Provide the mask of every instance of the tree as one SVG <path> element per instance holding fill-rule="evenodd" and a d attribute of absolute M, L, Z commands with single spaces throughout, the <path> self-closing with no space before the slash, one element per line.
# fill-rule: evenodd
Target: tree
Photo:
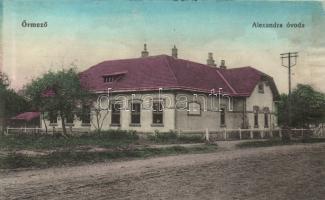
<path fill-rule="evenodd" d="M 298 84 L 296 88 L 293 91 L 291 95 L 291 124 L 288 124 L 288 114 L 287 110 L 288 104 L 288 95 L 284 94 L 280 95 L 280 101 L 278 105 L 278 119 L 281 126 L 286 124 L 295 127 L 308 127 L 312 124 L 317 125 L 325 121 L 325 94 L 314 90 L 310 85 Z"/>
<path fill-rule="evenodd" d="M 96 131 L 96 132 L 100 133 L 104 122 L 107 117 L 109 113 L 108 109 L 106 110 L 101 109 L 98 105 L 94 107 L 94 117 L 95 123 L 92 119 L 91 122 L 91 123 L 94 127 Z"/>
<path fill-rule="evenodd" d="M 6 126 L 6 119 L 10 118 L 19 113 L 26 111 L 31 108 L 28 102 L 24 97 L 17 94 L 14 90 L 9 88 L 10 82 L 8 76 L 5 74 L 0 72 L 0 130 Z"/>
<path fill-rule="evenodd" d="M 43 120 L 48 119 L 50 115 L 45 115 L 45 113 L 49 113 L 59 115 L 61 119 L 63 133 L 63 136 L 67 137 L 66 125 L 65 122 L 71 115 L 78 114 L 82 108 L 82 105 L 87 104 L 90 96 L 87 90 L 83 89 L 79 80 L 79 76 L 76 69 L 72 68 L 67 70 L 63 69 L 57 72 L 49 71 L 25 86 L 25 90 L 26 94 L 33 104 L 44 116 Z"/>

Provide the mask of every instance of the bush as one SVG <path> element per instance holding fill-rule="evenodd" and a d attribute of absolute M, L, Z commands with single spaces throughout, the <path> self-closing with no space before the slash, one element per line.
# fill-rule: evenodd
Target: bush
<path fill-rule="evenodd" d="M 281 139 L 284 144 L 290 143 L 291 139 L 290 133 L 290 129 L 284 129 L 283 133 L 282 131 L 282 135 Z"/>
<path fill-rule="evenodd" d="M 171 143 L 169 142 L 175 143 L 177 141 L 177 137 L 178 137 L 176 133 L 177 132 L 172 131 L 168 132 L 159 132 L 157 129 L 152 136 L 151 134 L 148 138 L 150 140 L 160 143 L 160 142 L 164 143 L 168 142 Z"/>
<path fill-rule="evenodd" d="M 24 155 L 14 153 L 10 153 L 10 154 L 4 157 L 0 157 L 0 168 L 4 169 L 9 168 L 24 168 L 31 167 L 35 165 L 35 162 L 33 162 L 32 158 L 24 156 Z"/>
<path fill-rule="evenodd" d="M 254 141 L 249 141 L 238 143 L 236 146 L 240 148 L 248 148 L 263 147 L 267 147 L 283 145 L 283 142 L 279 139 L 268 139 L 270 140 Z"/>
<path fill-rule="evenodd" d="M 164 132 L 160 132 L 156 130 L 154 134 L 153 135 L 149 135 L 148 138 L 149 140 L 154 141 L 158 143 L 181 143 L 179 142 L 188 143 L 203 142 L 204 140 L 202 136 L 200 135 L 184 135 L 178 136 L 178 134 L 174 131 Z"/>
<path fill-rule="evenodd" d="M 198 135 L 190 135 L 188 136 L 181 136 L 177 139 L 180 141 L 187 143 L 193 143 L 198 142 L 196 143 L 203 142 L 204 142 L 204 138 L 202 136 Z"/>
<path fill-rule="evenodd" d="M 99 133 L 96 132 L 91 134 L 92 135 L 87 135 L 90 137 L 94 137 L 105 138 L 113 140 L 138 140 L 139 138 L 139 137 L 136 131 L 130 130 L 131 131 L 121 130 L 109 130 L 105 131 L 102 131 Z"/>
<path fill-rule="evenodd" d="M 27 149 L 44 149 L 67 148 L 78 148 L 79 146 L 83 146 L 94 145 L 102 147 L 109 147 L 126 146 L 133 142 L 138 140 L 140 138 L 135 131 L 129 131 L 111 130 L 100 133 L 92 133 L 80 135 L 72 135 L 67 138 L 61 136 L 49 135 L 6 135 L 4 136 L 0 135 L 0 149 L 10 150 Z"/>
<path fill-rule="evenodd" d="M 162 133 L 157 131 L 156 130 L 155 135 L 157 139 L 162 141 L 175 140 L 177 139 L 177 135 L 176 132 L 172 131 L 166 133 L 162 132 Z"/>

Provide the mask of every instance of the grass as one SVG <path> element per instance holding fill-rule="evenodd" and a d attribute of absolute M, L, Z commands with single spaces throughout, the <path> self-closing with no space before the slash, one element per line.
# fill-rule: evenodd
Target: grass
<path fill-rule="evenodd" d="M 143 158 L 155 156 L 161 156 L 181 154 L 194 153 L 201 153 L 212 152 L 217 149 L 217 145 L 204 145 L 200 146 L 192 147 L 187 147 L 178 146 L 162 148 L 145 148 L 130 150 L 124 150 L 108 152 L 89 152 L 67 151 L 56 151 L 44 156 L 28 156 L 20 154 L 15 153 L 11 153 L 6 156 L 0 158 L 0 169 L 6 169 L 29 168 L 33 167 L 40 168 L 44 168 L 56 166 L 71 165 L 76 165 L 86 163 L 92 163 L 101 162 L 114 159 L 133 158 Z"/>
<path fill-rule="evenodd" d="M 303 139 L 298 139 L 292 140 L 289 142 L 284 142 L 280 139 L 273 139 L 258 141 L 250 141 L 244 142 L 237 144 L 237 147 L 242 148 L 248 148 L 263 147 L 278 146 L 283 145 L 287 145 L 305 143 L 316 143 L 325 142 L 325 138 L 301 138 Z"/>
<path fill-rule="evenodd" d="M 93 133 L 86 135 L 76 136 L 72 136 L 67 139 L 59 136 L 45 135 L 40 136 L 26 135 L 10 135 L 6 136 L 2 135 L 0 137 L 0 150 L 37 150 L 43 150 L 63 148 L 66 149 L 71 149 L 76 148 L 82 146 L 95 146 L 108 148 L 115 147 L 121 147 L 127 146 L 132 143 L 136 143 L 139 138 L 135 132 L 121 131 L 107 131 L 99 134 L 97 133 Z"/>
<path fill-rule="evenodd" d="M 150 135 L 148 139 L 156 143 L 161 143 L 165 144 L 170 143 L 168 144 L 181 143 L 201 143 L 205 141 L 202 135 L 198 135 L 192 134 L 183 135 L 179 136 L 176 132 L 172 131 L 168 132 L 163 132 L 155 131 L 154 135 Z"/>
<path fill-rule="evenodd" d="M 99 133 L 91 133 L 86 135 L 74 136 L 66 138 L 60 136 L 46 135 L 0 135 L 0 169 L 6 169 L 29 168 L 33 167 L 40 168 L 45 168 L 54 166 L 71 165 L 76 165 L 84 163 L 91 163 L 100 162 L 108 160 L 132 158 L 144 158 L 154 156 L 172 155 L 176 154 L 197 153 L 211 152 L 216 149 L 216 145 L 204 145 L 192 147 L 187 147 L 177 146 L 161 148 L 149 148 L 145 145 L 152 143 L 178 143 L 186 141 L 186 143 L 201 142 L 198 137 L 178 137 L 174 132 L 166 133 L 159 133 L 150 141 L 139 140 L 137 133 L 133 131 L 112 130 Z M 25 153 L 27 149 L 32 152 Z M 104 148 L 99 151 L 98 148 Z"/>

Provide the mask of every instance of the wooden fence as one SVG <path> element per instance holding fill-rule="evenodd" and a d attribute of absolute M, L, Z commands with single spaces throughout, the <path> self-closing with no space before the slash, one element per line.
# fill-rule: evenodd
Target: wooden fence
<path fill-rule="evenodd" d="M 190 135 L 202 135 L 205 139 L 209 141 L 224 140 L 233 140 L 256 139 L 262 139 L 277 138 L 282 137 L 282 133 L 287 130 L 279 129 L 228 129 L 224 128 L 226 129 L 214 130 L 205 129 L 203 130 L 177 130 L 178 135 L 180 136 L 185 135 L 183 136 Z M 314 131 L 313 129 L 291 129 L 290 132 L 291 137 L 296 138 L 307 136 L 307 135 L 312 136 Z"/>
<path fill-rule="evenodd" d="M 45 129 L 41 128 L 12 128 L 8 127 L 7 129 L 6 127 L 6 134 L 16 134 L 33 135 L 38 134 L 38 135 L 42 134 L 46 134 Z M 77 134 L 89 133 L 90 131 L 90 127 L 86 127 L 78 128 L 66 127 L 67 133 L 74 134 L 79 135 Z M 48 128 L 47 134 L 54 135 L 54 134 L 59 133 L 63 131 L 62 128 L 51 127 L 53 128 Z"/>
<path fill-rule="evenodd" d="M 175 130 L 179 136 L 184 136 L 184 137 L 188 136 L 195 135 L 202 137 L 209 141 L 224 140 L 234 140 L 257 139 L 261 139 L 278 138 L 282 136 L 283 131 L 287 131 L 282 129 L 228 129 L 224 129 L 214 130 L 205 129 L 199 130 Z M 31 135 L 35 134 L 38 135 L 45 134 L 45 130 L 41 128 L 12 128 L 8 127 L 6 130 L 6 134 L 16 134 Z M 325 135 L 322 135 L 319 130 L 311 129 L 291 129 L 290 134 L 292 138 L 297 138 L 307 136 L 321 137 L 325 137 Z M 90 132 L 90 127 L 86 127 L 78 128 L 67 127 L 67 133 L 75 135 L 79 135 Z M 62 128 L 51 127 L 53 128 L 49 128 L 47 134 L 53 135 L 56 133 L 62 132 Z M 143 135 L 148 135 L 147 133 Z"/>

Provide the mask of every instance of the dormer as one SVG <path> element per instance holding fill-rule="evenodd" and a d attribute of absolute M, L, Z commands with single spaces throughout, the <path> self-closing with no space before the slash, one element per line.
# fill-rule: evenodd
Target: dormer
<path fill-rule="evenodd" d="M 117 81 L 121 79 L 127 72 L 128 71 L 122 71 L 120 72 L 115 72 L 102 75 L 103 79 L 103 82 L 106 83 L 112 83 Z"/>

